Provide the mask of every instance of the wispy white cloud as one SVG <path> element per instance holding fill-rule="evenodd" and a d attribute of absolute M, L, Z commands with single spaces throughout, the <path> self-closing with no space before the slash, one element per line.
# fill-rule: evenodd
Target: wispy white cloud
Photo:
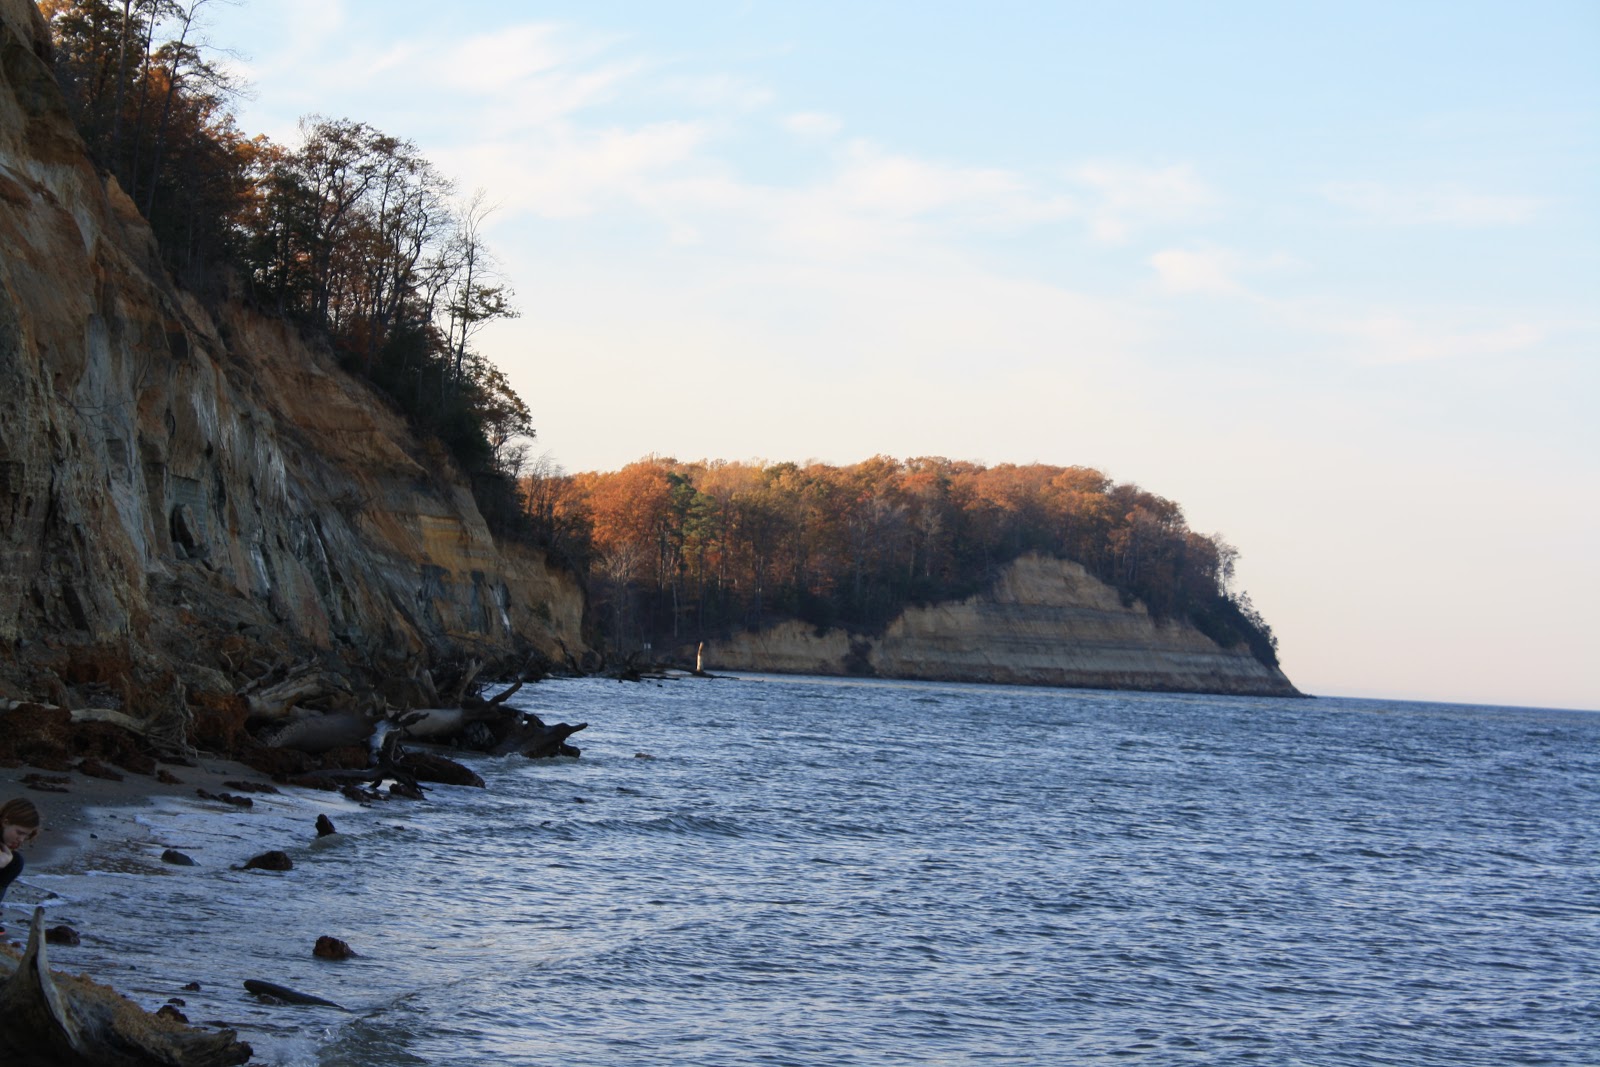
<path fill-rule="evenodd" d="M 1465 326 L 1452 322 L 1435 323 L 1419 322 L 1415 317 L 1393 313 L 1377 313 L 1372 315 L 1327 323 L 1328 328 L 1350 345 L 1350 354 L 1356 362 L 1367 365 L 1391 365 L 1441 361 L 1475 357 L 1509 355 L 1534 348 L 1546 340 L 1549 331 L 1534 323 L 1518 322 L 1482 327 Z"/>
<path fill-rule="evenodd" d="M 800 112 L 786 116 L 783 121 L 784 127 L 794 134 L 806 137 L 827 138 L 838 134 L 843 128 L 843 122 L 835 116 L 818 112 Z"/>
<path fill-rule="evenodd" d="M 1037 198 L 1018 174 L 1003 169 L 951 166 L 888 151 L 866 140 L 853 141 L 842 166 L 832 183 L 832 192 L 849 208 L 863 212 L 902 217 L 954 212 L 1005 222 L 1031 222 L 1060 217 L 1066 206 Z"/>
<path fill-rule="evenodd" d="M 1243 288 L 1236 276 L 1240 258 L 1234 253 L 1219 249 L 1199 249 L 1173 248 L 1160 251 L 1150 257 L 1150 263 L 1156 270 L 1162 289 L 1175 293 L 1234 294 L 1242 292 Z"/>
<path fill-rule="evenodd" d="M 1135 231 L 1158 225 L 1193 221 L 1201 218 L 1218 203 L 1219 197 L 1195 172 L 1192 166 L 1183 164 L 1152 168 L 1117 162 L 1098 162 L 1077 167 L 1070 176 L 1074 183 L 1084 189 L 1088 203 L 1086 215 L 1092 235 L 1098 240 L 1109 243 L 1123 243 Z"/>
<path fill-rule="evenodd" d="M 694 161 L 709 132 L 705 126 L 691 122 L 663 122 L 639 126 L 585 129 L 566 124 L 552 125 L 535 137 L 481 141 L 460 148 L 453 160 L 471 176 L 472 184 L 502 191 L 507 214 L 527 214 L 548 218 L 585 217 L 618 202 L 641 204 L 657 199 L 650 191 L 664 184 L 667 175 Z"/>
<path fill-rule="evenodd" d="M 526 88 L 532 80 L 570 65 L 576 57 L 569 46 L 562 41 L 559 28 L 550 24 L 527 24 L 500 29 L 493 33 L 474 35 L 443 48 L 427 48 L 422 54 L 430 58 L 426 72 L 430 83 L 449 89 L 485 95 L 497 95 Z"/>
<path fill-rule="evenodd" d="M 696 76 L 682 75 L 661 79 L 657 89 L 660 94 L 671 97 L 688 106 L 732 111 L 738 113 L 754 112 L 769 106 L 774 100 L 774 93 L 768 88 L 741 77 L 714 74 Z"/>
<path fill-rule="evenodd" d="M 1418 189 L 1397 188 L 1374 182 L 1327 183 L 1318 191 L 1331 202 L 1352 212 L 1368 221 L 1394 225 L 1440 225 L 1470 227 L 1517 225 L 1532 221 L 1542 210 L 1542 202 L 1534 197 L 1479 193 L 1451 184 Z"/>

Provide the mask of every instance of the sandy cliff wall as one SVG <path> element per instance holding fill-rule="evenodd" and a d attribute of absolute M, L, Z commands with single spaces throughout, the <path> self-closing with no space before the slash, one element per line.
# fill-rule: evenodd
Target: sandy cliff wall
<path fill-rule="evenodd" d="M 1188 624 L 1157 622 L 1139 605 L 1124 607 L 1116 591 L 1073 563 L 1030 554 L 1009 565 L 989 591 L 965 600 L 909 609 L 878 636 L 853 635 L 792 622 L 758 633 L 743 633 L 705 647 L 706 669 L 826 674 L 869 674 L 897 678 L 1086 687 L 1272 695 L 1296 693 L 1282 672 L 1262 665 L 1244 647 L 1224 649 Z"/>
<path fill-rule="evenodd" d="M 502 653 L 523 645 L 578 648 L 582 595 L 574 579 L 548 567 L 540 556 L 496 546 L 468 493 L 372 392 L 306 346 L 285 326 L 234 307 L 215 315 L 172 283 L 160 265 L 151 235 L 126 197 L 94 171 L 68 118 L 47 63 L 46 30 L 29 0 L 0 0 L 0 649 L 42 638 L 130 642 L 159 659 L 198 629 L 271 629 L 305 647 L 337 647 L 380 658 L 463 649 Z"/>

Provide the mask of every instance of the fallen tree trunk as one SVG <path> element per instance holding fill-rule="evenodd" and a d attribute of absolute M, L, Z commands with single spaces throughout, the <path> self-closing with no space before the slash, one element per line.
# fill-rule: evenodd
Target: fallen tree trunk
<path fill-rule="evenodd" d="M 503 739 L 489 753 L 498 756 L 520 753 L 530 758 L 544 758 L 561 755 L 577 756 L 581 750 L 565 743 L 571 735 L 586 728 L 588 723 L 547 725 L 535 716 L 530 716 L 513 727 Z"/>
<path fill-rule="evenodd" d="M 357 711 L 322 713 L 309 712 L 296 717 L 265 737 L 265 743 L 272 747 L 289 748 L 313 754 L 321 754 L 337 748 L 360 746 L 373 734 L 374 724 L 364 713 Z"/>
<path fill-rule="evenodd" d="M 464 708 L 428 708 L 411 710 L 399 717 L 399 727 L 407 738 L 420 741 L 430 741 L 454 736 L 472 722 L 480 719 L 497 717 L 501 712 L 497 708 L 483 715 L 482 710 L 470 711 Z"/>
<path fill-rule="evenodd" d="M 252 979 L 243 981 L 244 988 L 254 995 L 271 999 L 287 1004 L 310 1006 L 322 1006 L 334 1008 L 348 1013 L 348 1009 L 337 1003 L 315 995 L 301 992 L 269 981 Z"/>
<path fill-rule="evenodd" d="M 349 681 L 338 674 L 313 669 L 298 672 L 285 679 L 269 685 L 257 682 L 240 691 L 239 695 L 246 700 L 251 720 L 283 720 L 291 717 L 296 704 L 309 698 L 333 694 L 350 694 Z"/>
<path fill-rule="evenodd" d="M 137 735 L 149 737 L 151 733 L 151 724 L 117 709 L 92 707 L 92 708 L 68 708 L 72 723 L 91 722 L 110 723 Z M 0 712 L 9 712 L 25 706 L 37 706 L 49 711 L 62 710 L 58 705 L 46 704 L 30 701 L 22 701 L 0 698 Z"/>
<path fill-rule="evenodd" d="M 0 971 L 10 971 L 0 990 L 0 1061 L 11 1067 L 233 1067 L 247 1062 L 253 1054 L 250 1045 L 239 1041 L 234 1030 L 207 1031 L 147 1012 L 109 988 L 81 978 L 54 974 L 49 970 L 44 937 L 44 910 L 35 908 L 27 948 L 19 961 L 0 953 Z"/>

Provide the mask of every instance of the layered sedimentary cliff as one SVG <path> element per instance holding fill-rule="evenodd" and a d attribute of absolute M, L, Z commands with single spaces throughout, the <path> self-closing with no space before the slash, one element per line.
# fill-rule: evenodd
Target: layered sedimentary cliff
<path fill-rule="evenodd" d="M 892 678 L 1260 695 L 1293 695 L 1297 692 L 1282 671 L 1261 664 L 1246 647 L 1223 648 L 1187 623 L 1155 621 L 1141 605 L 1124 606 L 1117 592 L 1071 562 L 1029 554 L 1009 565 L 988 592 L 964 600 L 908 609 L 880 635 L 851 634 L 795 622 L 706 644 L 706 669 L 825 674 L 866 674 Z"/>
<path fill-rule="evenodd" d="M 89 163 L 49 69 L 46 29 L 29 0 L 0 0 L 0 676 L 19 674 L 23 650 L 42 641 L 125 646 L 140 660 L 182 672 L 203 633 L 268 633 L 297 648 L 335 650 L 368 662 L 401 661 L 461 651 L 495 654 L 531 646 L 553 653 L 559 640 L 577 651 L 583 598 L 575 579 L 546 565 L 542 556 L 497 545 L 447 459 L 415 439 L 382 400 L 283 325 L 238 307 L 210 308 L 171 283 L 138 211 Z"/>

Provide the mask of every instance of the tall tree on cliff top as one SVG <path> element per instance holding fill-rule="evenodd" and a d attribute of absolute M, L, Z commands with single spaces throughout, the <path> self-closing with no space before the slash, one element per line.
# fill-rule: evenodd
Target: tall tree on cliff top
<path fill-rule="evenodd" d="M 472 350 L 471 339 L 492 320 L 516 316 L 509 288 L 497 280 L 482 229 L 488 211 L 481 193 L 459 208 L 451 207 L 451 186 L 409 141 L 387 135 L 365 123 L 312 116 L 302 121 L 300 147 L 274 150 L 261 173 L 261 200 L 249 219 L 251 276 L 258 293 L 284 312 L 327 331 L 351 363 L 393 395 L 422 428 L 441 437 L 473 477 L 514 479 L 527 451 L 520 443 L 534 437 L 530 413 L 503 373 Z M 518 516 L 523 510 L 508 499 L 501 502 Z"/>
<path fill-rule="evenodd" d="M 56 46 L 56 74 L 76 123 L 97 162 L 107 169 L 148 219 L 170 264 L 194 283 L 231 255 L 240 210 L 248 196 L 249 172 L 258 143 L 243 137 L 234 126 L 228 106 L 237 89 L 201 48 L 199 26 L 203 9 L 215 0 L 46 0 L 39 6 L 50 25 Z"/>

